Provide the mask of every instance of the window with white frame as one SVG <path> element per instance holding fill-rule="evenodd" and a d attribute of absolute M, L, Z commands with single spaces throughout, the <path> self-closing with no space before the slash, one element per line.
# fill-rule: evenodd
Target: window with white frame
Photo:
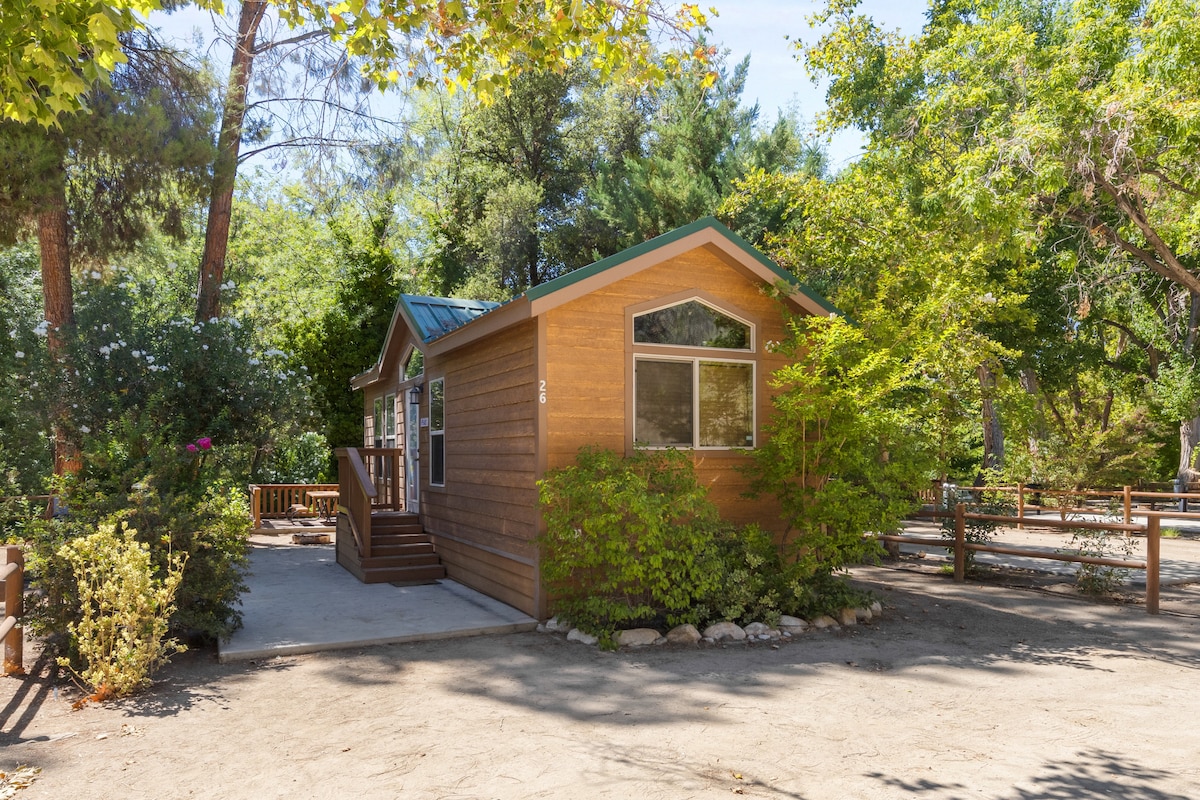
<path fill-rule="evenodd" d="M 753 352 L 753 326 L 696 298 L 634 316 L 634 441 L 638 446 L 722 449 L 755 447 L 755 361 L 724 357 L 720 351 Z M 663 355 L 662 347 L 678 349 L 679 354 Z M 693 355 L 686 350 L 702 351 Z"/>
<path fill-rule="evenodd" d="M 374 399 L 371 432 L 367 435 L 368 446 L 378 448 L 383 447 L 384 423 L 384 397 L 378 397 Z"/>
<path fill-rule="evenodd" d="M 438 378 L 429 382 L 429 408 L 430 448 L 430 485 L 445 486 L 445 407 L 444 378 Z"/>

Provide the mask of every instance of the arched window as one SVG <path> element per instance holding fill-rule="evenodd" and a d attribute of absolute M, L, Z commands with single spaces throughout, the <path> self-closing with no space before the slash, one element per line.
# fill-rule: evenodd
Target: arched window
<path fill-rule="evenodd" d="M 693 298 L 633 315 L 634 361 L 634 443 L 641 446 L 720 449 L 751 448 L 755 445 L 755 361 L 730 357 L 737 351 L 748 353 L 754 352 L 754 325 L 697 298 Z"/>

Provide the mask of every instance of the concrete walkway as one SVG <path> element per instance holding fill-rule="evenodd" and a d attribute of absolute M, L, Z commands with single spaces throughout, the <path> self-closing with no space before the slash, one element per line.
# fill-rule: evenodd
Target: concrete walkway
<path fill-rule="evenodd" d="M 393 643 L 529 630 L 536 626 L 536 620 L 511 607 L 448 579 L 436 584 L 400 587 L 389 584 L 363 584 L 335 562 L 334 546 L 255 546 L 250 551 L 249 591 L 242 598 L 243 627 L 218 647 L 221 662 Z"/>

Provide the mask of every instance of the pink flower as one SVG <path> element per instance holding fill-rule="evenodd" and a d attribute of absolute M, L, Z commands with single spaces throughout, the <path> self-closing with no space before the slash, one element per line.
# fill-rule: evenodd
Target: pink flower
<path fill-rule="evenodd" d="M 196 445 L 202 450 L 207 450 L 211 449 L 212 445 L 212 441 L 210 437 L 202 437 L 197 440 Z"/>
<path fill-rule="evenodd" d="M 186 449 L 189 453 L 193 453 L 197 452 L 197 445 L 190 443 L 186 445 Z"/>

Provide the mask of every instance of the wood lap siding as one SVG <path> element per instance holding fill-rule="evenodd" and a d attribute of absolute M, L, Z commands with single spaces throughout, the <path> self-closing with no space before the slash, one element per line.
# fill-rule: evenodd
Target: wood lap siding
<path fill-rule="evenodd" d="M 548 407 L 547 465 L 551 468 L 572 464 L 579 448 L 590 443 L 623 452 L 627 449 L 626 420 L 632 413 L 632 389 L 625 386 L 633 344 L 626 341 L 626 308 L 694 289 L 711 295 L 752 317 L 756 323 L 755 340 L 757 421 L 759 441 L 771 411 L 769 374 L 788 363 L 785 358 L 765 352 L 765 342 L 783 340 L 786 334 L 778 301 L 765 294 L 761 281 L 738 271 L 702 247 L 622 279 L 547 313 L 547 339 L 546 374 L 550 396 Z M 782 527 L 777 506 L 770 500 L 751 500 L 742 496 L 748 481 L 736 468 L 751 457 L 723 451 L 698 451 L 694 457 L 698 475 L 727 520 L 740 524 L 758 522 L 766 529 L 779 531 Z M 716 357 L 741 358 L 740 354 L 730 353 Z"/>
<path fill-rule="evenodd" d="M 536 322 L 529 322 L 456 350 L 427 364 L 427 376 L 445 378 L 446 439 L 445 443 L 446 487 L 428 487 L 428 467 L 423 465 L 422 517 L 450 577 L 532 614 L 535 608 L 534 540 L 538 524 L 535 433 L 536 373 L 534 359 Z M 422 431 L 423 444 L 428 442 L 428 431 Z"/>

